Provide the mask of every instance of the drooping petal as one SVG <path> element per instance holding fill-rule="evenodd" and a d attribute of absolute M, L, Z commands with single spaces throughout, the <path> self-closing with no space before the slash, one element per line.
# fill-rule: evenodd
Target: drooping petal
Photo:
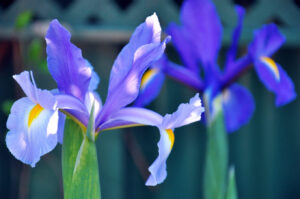
<path fill-rule="evenodd" d="M 43 108 L 37 104 L 35 104 L 28 99 L 30 98 L 21 98 L 15 102 L 11 110 L 7 123 L 7 128 L 10 130 L 7 134 L 6 139 L 7 146 L 12 154 L 19 160 L 34 167 L 39 160 L 41 156 L 47 153 L 53 149 L 57 145 L 58 112 L 56 111 L 48 110 Z"/>
<path fill-rule="evenodd" d="M 270 58 L 262 56 L 259 60 L 255 62 L 255 68 L 258 75 L 260 79 L 264 84 L 267 88 L 269 90 L 273 92 L 276 96 L 276 105 L 279 106 L 284 105 L 295 99 L 296 95 L 293 82 L 281 66 Z"/>
<path fill-rule="evenodd" d="M 122 81 L 118 82 L 118 86 L 113 83 L 114 87 L 109 86 L 109 92 L 105 103 L 100 114 L 96 120 L 96 125 L 99 126 L 101 122 L 102 122 L 112 113 L 116 112 L 116 111 L 134 101 L 138 94 L 139 89 L 141 80 L 143 74 L 146 70 L 151 64 L 159 59 L 163 53 L 166 46 L 166 42 L 168 42 L 169 38 L 167 38 L 161 43 L 155 43 L 147 44 L 137 49 L 134 55 L 133 62 L 130 70 L 126 75 L 122 74 L 123 78 Z"/>
<path fill-rule="evenodd" d="M 164 82 L 165 76 L 162 70 L 164 63 L 166 60 L 165 56 L 164 58 L 162 57 L 156 62 L 152 65 L 150 69 L 145 72 L 141 80 L 140 89 L 138 96 L 134 102 L 134 106 L 144 107 L 145 106 L 151 103 L 158 95 Z"/>
<path fill-rule="evenodd" d="M 242 86 L 238 84 L 234 84 L 222 92 L 222 95 L 223 109 L 226 128 L 229 133 L 237 130 L 248 122 L 252 116 L 255 109 L 255 103 L 253 98 L 251 94 L 247 89 Z"/>
<path fill-rule="evenodd" d="M 167 129 L 172 129 L 176 128 L 195 122 L 200 120 L 202 112 L 204 112 L 204 108 L 202 107 L 201 100 L 199 97 L 199 94 L 197 94 L 192 98 L 190 99 L 189 103 L 183 103 L 178 107 L 177 111 L 171 114 L 168 114 L 164 116 L 162 124 L 162 128 Z"/>
<path fill-rule="evenodd" d="M 49 28 L 46 35 L 47 51 L 47 59 L 48 67 L 49 71 L 56 82 L 60 91 L 60 92 L 72 95 L 82 100 L 83 100 L 87 91 L 89 87 L 92 74 L 92 70 L 88 65 L 86 61 L 82 56 L 81 50 L 71 43 L 70 39 L 71 37 L 70 33 L 56 20 L 53 20 L 50 24 Z"/>
<path fill-rule="evenodd" d="M 21 87 L 24 92 L 33 103 L 40 104 L 43 108 L 50 109 L 55 109 L 56 105 L 56 101 L 54 97 L 49 90 L 42 90 L 36 87 L 34 79 L 32 73 L 31 74 L 27 71 L 25 71 L 17 75 L 14 75 L 13 77 L 18 83 Z"/>
<path fill-rule="evenodd" d="M 217 59 L 218 52 L 220 48 L 221 43 L 222 31 L 222 26 L 214 5 L 210 0 L 188 0 L 184 2 L 181 11 L 181 20 L 185 29 L 189 32 L 190 38 L 194 38 L 194 44 L 196 48 L 194 49 L 201 61 L 203 66 L 206 67 L 208 63 L 215 63 Z"/>
<path fill-rule="evenodd" d="M 180 105 L 177 111 L 172 114 L 168 114 L 164 117 L 152 111 L 142 108 L 137 108 L 133 107 L 129 108 L 124 108 L 113 114 L 107 122 L 100 126 L 100 131 L 106 128 L 116 128 L 118 124 L 122 127 L 123 124 L 128 125 L 137 126 L 138 124 L 154 126 L 158 127 L 160 131 L 160 139 L 158 143 L 158 149 L 159 153 L 158 157 L 154 162 L 149 168 L 151 174 L 146 183 L 146 185 L 150 186 L 154 186 L 158 184 L 163 182 L 167 175 L 166 166 L 166 162 L 169 155 L 172 149 L 174 142 L 175 137 L 173 131 L 175 128 L 189 124 L 200 120 L 202 112 L 205 111 L 201 104 L 201 101 L 198 93 L 192 98 L 190 99 L 189 103 Z M 120 122 L 125 120 L 125 123 Z"/>
<path fill-rule="evenodd" d="M 148 170 L 149 170 L 151 174 L 150 175 L 147 180 L 146 183 L 147 186 L 155 186 L 163 182 L 167 176 L 167 167 L 166 162 L 169 155 L 172 149 L 174 142 L 174 134 L 172 130 L 170 129 L 166 130 L 164 129 L 160 129 L 160 139 L 157 145 L 159 150 L 157 159 L 152 163 Z"/>
<path fill-rule="evenodd" d="M 232 35 L 232 41 L 231 45 L 227 54 L 227 58 L 225 67 L 225 73 L 229 71 L 227 70 L 231 70 L 231 67 L 234 67 L 234 63 L 236 58 L 236 54 L 239 40 L 242 29 L 243 21 L 245 13 L 245 9 L 244 8 L 240 6 L 236 6 L 235 10 L 236 10 L 238 18 L 237 26 L 235 28 Z"/>
<path fill-rule="evenodd" d="M 285 37 L 281 34 L 279 30 L 275 24 L 268 24 L 266 25 L 265 25 L 261 28 L 255 31 L 253 40 L 250 44 L 248 48 L 249 53 L 252 55 L 254 59 L 258 59 L 262 56 L 265 56 L 270 57 L 274 53 L 282 46 L 285 41 Z"/>

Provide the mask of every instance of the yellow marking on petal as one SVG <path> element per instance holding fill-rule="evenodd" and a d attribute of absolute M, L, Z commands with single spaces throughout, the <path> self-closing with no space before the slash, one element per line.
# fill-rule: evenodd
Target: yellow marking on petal
<path fill-rule="evenodd" d="M 31 110 L 29 114 L 28 121 L 28 128 L 30 127 L 32 123 L 39 115 L 44 108 L 38 104 L 34 106 Z"/>
<path fill-rule="evenodd" d="M 274 74 L 276 78 L 279 82 L 280 79 L 280 76 L 278 68 L 275 62 L 270 58 L 265 56 L 261 56 L 260 59 Z"/>
<path fill-rule="evenodd" d="M 99 129 L 95 130 L 98 132 L 98 131 L 102 132 L 105 131 L 118 129 L 125 128 L 137 127 L 142 126 L 146 126 L 143 124 L 129 124 L 125 125 L 122 125 L 114 127 L 103 129 Z"/>
<path fill-rule="evenodd" d="M 141 89 L 145 89 L 144 88 L 154 77 L 158 72 L 158 69 L 151 69 L 147 71 L 146 71 L 142 78 L 141 83 Z"/>
<path fill-rule="evenodd" d="M 170 149 L 172 149 L 174 144 L 175 138 L 174 134 L 172 129 L 167 129 L 165 130 L 168 135 L 169 139 L 171 143 Z"/>

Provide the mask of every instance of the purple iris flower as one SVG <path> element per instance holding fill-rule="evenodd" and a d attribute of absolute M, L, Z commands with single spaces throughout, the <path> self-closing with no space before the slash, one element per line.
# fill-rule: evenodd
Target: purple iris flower
<path fill-rule="evenodd" d="M 9 131 L 7 135 L 7 145 L 9 149 L 16 158 L 25 163 L 34 166 L 39 161 L 40 157 L 54 148 L 58 142 L 62 143 L 65 113 L 85 129 L 87 125 L 92 106 L 94 105 L 95 131 L 96 135 L 105 130 L 135 126 L 148 125 L 158 127 L 161 136 L 158 145 L 159 153 L 158 157 L 149 169 L 151 174 L 146 185 L 155 185 L 162 182 L 166 177 L 166 162 L 174 143 L 174 129 L 200 120 L 203 109 L 198 93 L 186 104 L 181 104 L 176 112 L 170 115 L 162 116 L 155 112 L 144 108 L 128 107 L 138 95 L 142 77 L 144 73 L 152 63 L 156 62 L 163 55 L 167 42 L 171 39 L 168 37 L 161 43 L 161 28 L 157 17 L 155 13 L 136 28 L 129 42 L 122 50 L 113 64 L 106 101 L 103 105 L 100 98 L 95 91 L 100 80 L 90 63 L 82 57 L 81 50 L 70 42 L 71 34 L 56 20 L 52 21 L 46 35 L 48 68 L 58 87 L 54 92 L 37 89 L 32 78 L 32 85 L 28 71 L 14 77 L 22 88 L 27 96 L 17 101 L 13 106 L 7 124 Z"/>
<path fill-rule="evenodd" d="M 296 96 L 293 83 L 289 77 L 280 65 L 270 58 L 281 46 L 285 40 L 284 36 L 281 34 L 275 24 L 268 24 L 257 30 L 255 32 L 253 41 L 249 44 L 247 54 L 240 58 L 236 58 L 238 43 L 241 32 L 245 11 L 241 6 L 236 6 L 236 10 L 238 17 L 238 21 L 232 36 L 232 43 L 227 54 L 227 58 L 223 69 L 219 68 L 217 60 L 221 44 L 222 30 L 222 26 L 214 5 L 210 0 L 186 0 L 183 4 L 180 14 L 181 26 L 171 22 L 167 29 L 167 33 L 171 35 L 173 44 L 178 52 L 184 66 L 176 64 L 169 60 L 164 55 L 147 73 L 152 75 L 142 77 L 147 84 L 141 87 L 141 95 L 137 98 L 136 106 L 143 106 L 149 103 L 149 93 L 153 96 L 159 92 L 165 74 L 202 93 L 207 97 L 210 111 L 214 112 L 212 103 L 217 95 L 222 95 L 222 103 L 226 127 L 228 132 L 232 132 L 238 129 L 249 121 L 255 108 L 255 104 L 251 94 L 245 87 L 233 82 L 236 80 L 253 65 L 255 70 L 261 81 L 267 88 L 275 94 L 277 106 L 285 105 L 294 99 Z M 160 79 L 160 81 L 151 81 L 156 79 Z"/>

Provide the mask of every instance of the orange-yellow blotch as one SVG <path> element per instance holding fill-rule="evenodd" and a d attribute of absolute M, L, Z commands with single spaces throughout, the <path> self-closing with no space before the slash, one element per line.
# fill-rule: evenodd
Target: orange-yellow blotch
<path fill-rule="evenodd" d="M 141 83 L 141 88 L 143 89 L 150 81 L 155 75 L 156 73 L 157 75 L 158 70 L 156 69 L 151 69 L 147 71 L 146 71 L 142 78 Z"/>
<path fill-rule="evenodd" d="M 43 107 L 38 104 L 34 106 L 31 110 L 29 114 L 28 121 L 28 128 L 30 127 L 32 123 L 39 115 L 43 109 Z"/>
<path fill-rule="evenodd" d="M 270 58 L 265 56 L 261 56 L 260 59 L 274 74 L 277 80 L 280 80 L 280 76 L 278 68 L 275 62 Z"/>
<path fill-rule="evenodd" d="M 166 133 L 168 134 L 169 139 L 171 143 L 170 149 L 172 149 L 174 144 L 175 138 L 174 134 L 172 129 L 166 129 Z"/>

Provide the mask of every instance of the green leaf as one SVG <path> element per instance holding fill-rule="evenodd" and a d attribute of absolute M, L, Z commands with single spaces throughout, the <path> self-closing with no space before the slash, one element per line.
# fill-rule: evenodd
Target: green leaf
<path fill-rule="evenodd" d="M 78 152 L 83 141 L 83 136 L 84 134 L 82 130 L 78 124 L 68 117 L 65 122 L 64 135 L 62 149 L 62 161 L 63 181 L 65 197 L 67 199 L 66 194 L 70 189 L 72 180 L 73 172 Z"/>
<path fill-rule="evenodd" d="M 228 184 L 226 196 L 226 199 L 236 199 L 238 198 L 237 195 L 236 183 L 235 178 L 235 171 L 233 167 L 231 169 L 230 167 L 228 179 Z"/>
<path fill-rule="evenodd" d="M 204 199 L 223 199 L 225 195 L 225 189 L 228 160 L 227 138 L 222 110 L 222 103 L 220 96 L 215 99 L 213 104 L 215 112 L 213 116 L 209 116 L 209 112 L 207 118 L 210 118 L 207 131 L 206 161 L 205 163 L 204 178 Z M 206 112 L 208 110 L 206 107 Z"/>
<path fill-rule="evenodd" d="M 80 199 L 84 198 L 95 199 L 101 199 L 100 192 L 100 186 L 98 168 L 98 164 L 96 147 L 94 142 L 89 139 L 85 136 L 77 156 L 75 165 L 73 173 L 72 183 L 72 187 L 69 194 L 71 199 Z"/>
<path fill-rule="evenodd" d="M 33 16 L 31 11 L 25 11 L 21 13 L 17 16 L 15 23 L 15 28 L 19 30 L 24 28 L 29 25 L 30 21 L 31 23 L 32 16 Z"/>
<path fill-rule="evenodd" d="M 64 135 L 64 139 L 62 155 L 63 170 L 64 192 L 64 198 L 67 199 L 83 199 L 81 198 L 97 199 L 101 198 L 100 189 L 97 154 L 96 147 L 94 140 L 91 136 L 94 132 L 93 127 L 94 120 L 92 112 L 90 116 L 90 121 L 88 125 L 87 131 L 88 132 L 84 133 L 79 125 L 75 122 L 70 119 L 66 120 Z"/>

